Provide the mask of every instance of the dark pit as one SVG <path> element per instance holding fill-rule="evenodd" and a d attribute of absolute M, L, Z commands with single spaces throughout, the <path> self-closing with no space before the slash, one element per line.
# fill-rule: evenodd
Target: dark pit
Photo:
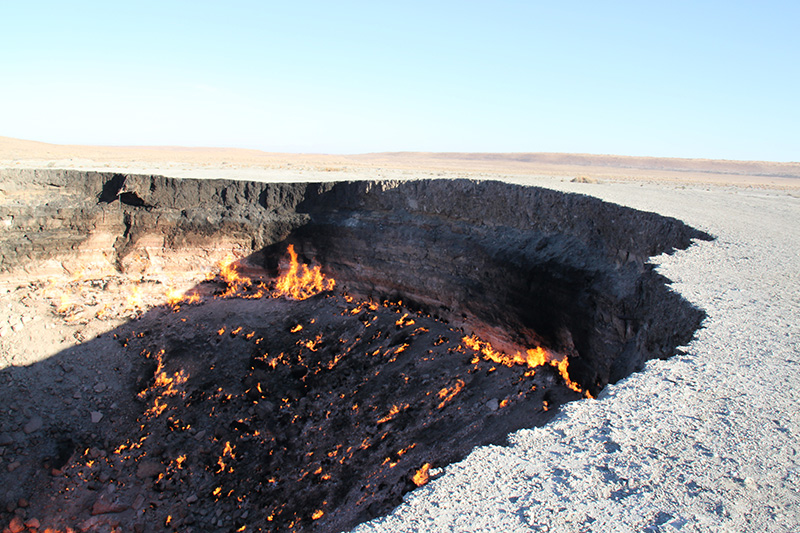
<path fill-rule="evenodd" d="M 20 497 L 30 499 L 26 513 L 55 528 L 200 531 L 342 531 L 392 510 L 408 492 L 481 444 L 502 444 L 513 430 L 545 424 L 563 402 L 597 396 L 604 387 L 641 368 L 647 359 L 669 357 L 692 337 L 704 315 L 674 292 L 647 260 L 709 237 L 679 221 L 582 196 L 508 184 L 464 180 L 279 184 L 60 171 L 6 171 L 2 178 L 2 220 L 9 220 L 0 267 L 7 277 L 35 277 L 55 267 L 106 264 L 116 272 L 139 275 L 144 282 L 159 275 L 211 269 L 223 253 L 236 252 L 239 283 L 219 277 L 197 284 L 191 291 L 200 301 L 155 306 L 112 331 L 30 366 L 5 368 L 3 401 L 19 403 L 21 394 L 31 395 L 30 408 L 41 414 L 43 429 L 29 433 L 16 431 L 17 419 L 2 414 L 0 431 L 13 435 L 12 454 L 27 448 L 22 467 L 0 472 L 9 521 Z M 282 273 L 290 244 L 306 264 L 320 265 L 336 287 L 301 301 L 257 295 Z M 502 364 L 470 349 L 463 340 L 473 335 L 508 355 L 538 347 L 569 363 L 565 374 L 555 365 Z M 92 356 L 110 386 L 72 391 L 73 381 L 42 383 L 49 369 L 82 359 L 84 366 L 70 371 L 94 383 Z M 93 422 L 75 413 L 113 402 L 113 423 Z M 41 397 L 72 397 L 69 410 Z"/>

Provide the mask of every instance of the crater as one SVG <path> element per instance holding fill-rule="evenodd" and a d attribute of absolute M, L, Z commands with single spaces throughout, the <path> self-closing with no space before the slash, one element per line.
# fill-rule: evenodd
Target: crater
<path fill-rule="evenodd" d="M 0 220 L 4 222 L 0 272 L 13 297 L 43 302 L 52 323 L 81 329 L 106 320 L 107 331 L 36 361 L 5 368 L 3 399 L 19 413 L 0 418 L 3 440 L 20 466 L 2 471 L 5 510 L 15 514 L 20 497 L 44 527 L 195 531 L 342 531 L 392 510 L 408 491 L 424 484 L 479 445 L 503 444 L 509 432 L 546 423 L 564 402 L 596 397 L 605 386 L 639 370 L 648 359 L 669 357 L 690 340 L 705 315 L 674 292 L 648 259 L 711 237 L 676 220 L 607 203 L 590 197 L 497 182 L 436 180 L 280 184 L 48 170 L 4 172 L 0 186 Z M 35 412 L 43 429 L 19 432 L 18 425 Z M 44 399 L 45 393 L 71 399 L 68 406 Z M 294 294 L 283 286 L 286 281 L 305 287 Z M 22 391 L 42 391 L 23 401 Z"/>

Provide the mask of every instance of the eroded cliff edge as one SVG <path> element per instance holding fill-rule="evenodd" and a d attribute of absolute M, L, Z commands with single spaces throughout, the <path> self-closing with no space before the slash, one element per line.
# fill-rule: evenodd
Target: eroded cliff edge
<path fill-rule="evenodd" d="M 647 262 L 650 257 L 688 247 L 693 240 L 711 237 L 674 219 L 610 204 L 591 197 L 496 182 L 445 180 L 279 184 L 223 180 L 195 180 L 136 175 L 56 170 L 4 170 L 0 176 L 1 273 L 7 276 L 32 276 L 99 265 L 124 272 L 208 271 L 223 253 L 233 253 L 254 270 L 273 274 L 288 242 L 294 244 L 305 260 L 317 262 L 349 292 L 375 298 L 401 298 L 511 351 L 538 343 L 570 356 L 570 375 L 592 394 L 637 369 L 646 359 L 671 356 L 676 347 L 688 342 L 704 315 L 668 288 L 668 282 Z"/>

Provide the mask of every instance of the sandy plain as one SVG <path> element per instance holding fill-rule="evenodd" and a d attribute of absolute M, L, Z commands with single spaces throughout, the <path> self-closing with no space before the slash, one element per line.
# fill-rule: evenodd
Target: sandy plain
<path fill-rule="evenodd" d="M 716 237 L 713 242 L 699 242 L 685 251 L 653 259 L 676 291 L 709 314 L 703 327 L 682 354 L 665 361 L 651 361 L 645 370 L 605 389 L 598 399 L 569 403 L 550 425 L 510 434 L 508 445 L 477 448 L 463 462 L 447 466 L 434 481 L 406 496 L 404 504 L 387 516 L 355 528 L 357 532 L 410 531 L 799 531 L 800 519 L 800 231 L 800 163 L 762 163 L 546 154 L 379 154 L 356 156 L 269 154 L 248 150 L 167 148 L 115 148 L 59 146 L 0 138 L 0 168 L 73 168 L 159 174 L 168 176 L 287 181 L 440 178 L 496 179 L 595 196 L 619 204 L 675 217 Z M 23 353 L 38 340 L 23 333 L 4 336 L 3 349 Z M 19 320 L 14 311 L 19 305 L 4 294 L 2 324 Z"/>

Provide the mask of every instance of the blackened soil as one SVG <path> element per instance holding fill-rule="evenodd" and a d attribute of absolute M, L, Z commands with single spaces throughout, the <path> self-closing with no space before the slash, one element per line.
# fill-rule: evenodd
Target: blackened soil
<path fill-rule="evenodd" d="M 54 526 L 115 524 L 141 531 L 301 531 L 340 531 L 392 510 L 415 485 L 413 475 L 428 462 L 433 471 L 465 456 L 476 445 L 504 442 L 510 431 L 546 423 L 559 403 L 577 398 L 551 368 L 506 367 L 480 359 L 462 343 L 463 333 L 436 318 L 413 313 L 400 303 L 357 301 L 345 295 L 328 293 L 300 302 L 277 299 L 215 299 L 179 309 L 157 308 L 115 332 L 118 344 L 138 362 L 127 396 L 118 401 L 139 402 L 138 420 L 116 427 L 106 450 L 78 449 L 52 481 L 50 513 Z"/>

